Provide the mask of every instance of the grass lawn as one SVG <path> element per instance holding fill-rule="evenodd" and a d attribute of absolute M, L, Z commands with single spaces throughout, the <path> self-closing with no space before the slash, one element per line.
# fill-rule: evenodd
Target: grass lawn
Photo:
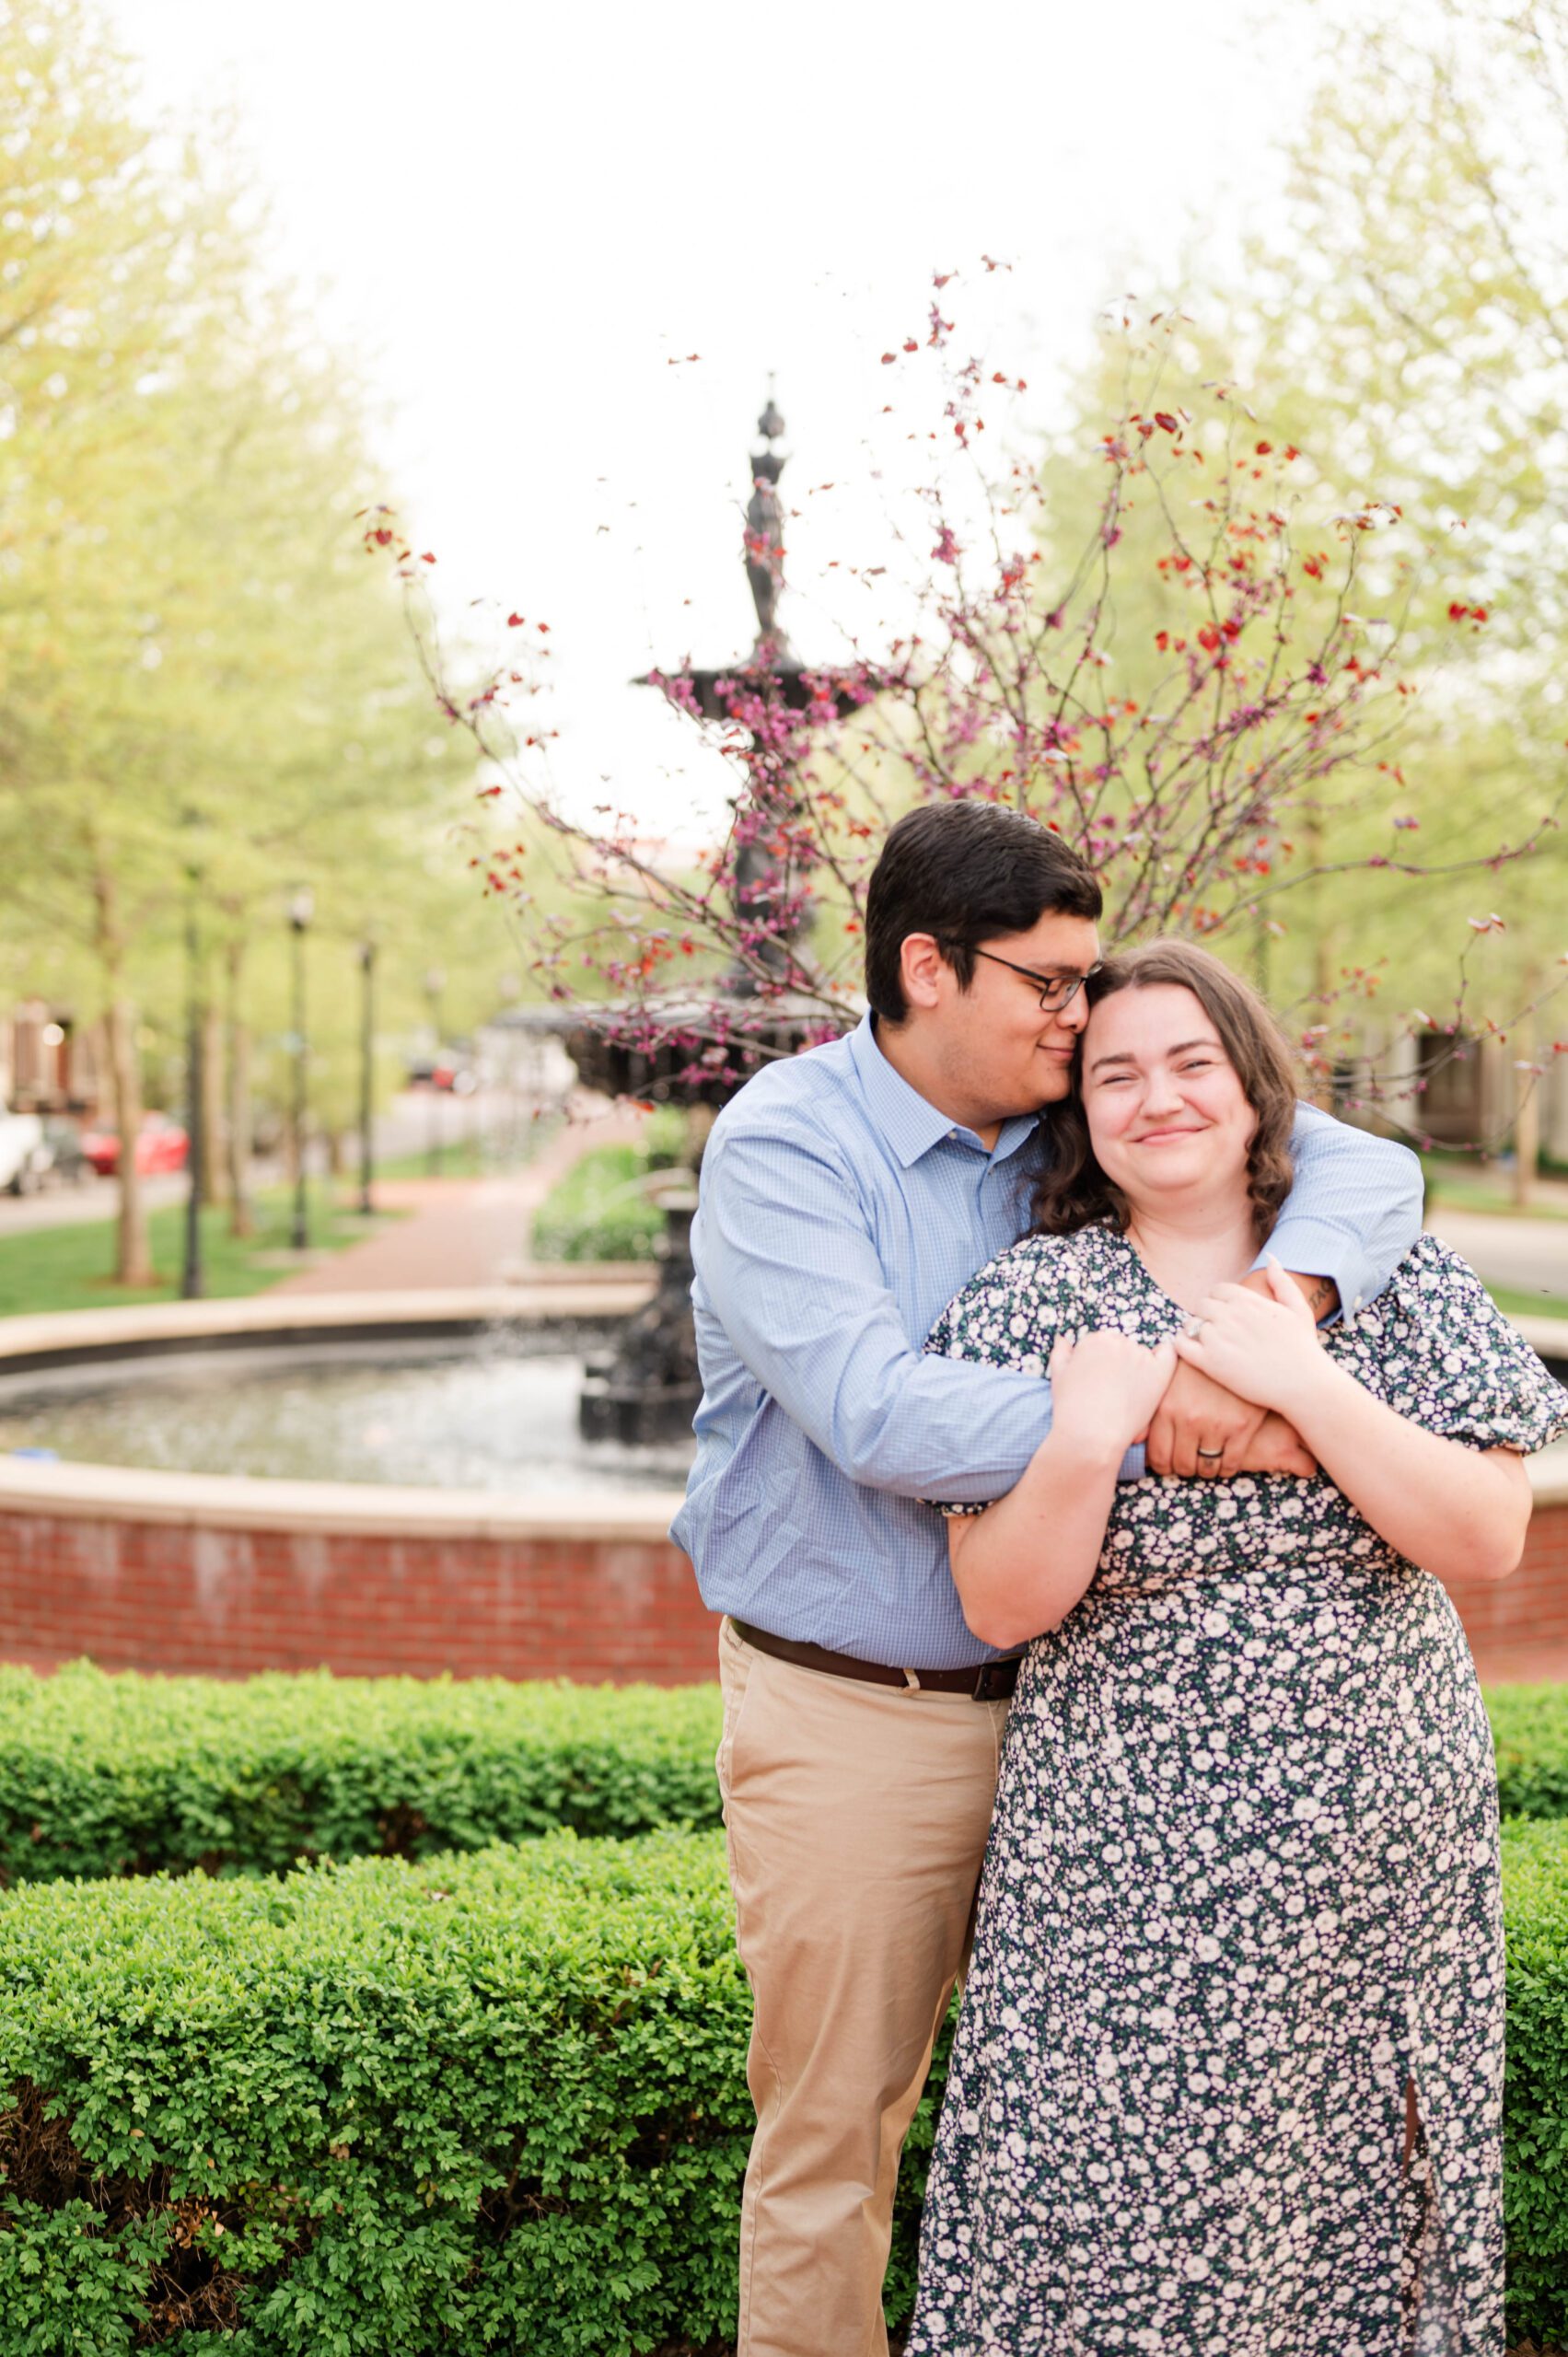
<path fill-rule="evenodd" d="M 114 1226 L 111 1220 L 31 1230 L 0 1237 L 0 1316 L 155 1302 L 179 1298 L 185 1210 L 178 1205 L 152 1212 L 149 1223 L 153 1260 L 161 1281 L 147 1289 L 123 1289 L 113 1283 Z M 265 1291 L 292 1271 L 275 1261 L 289 1247 L 292 1193 L 282 1188 L 263 1191 L 255 1203 L 257 1234 L 240 1241 L 228 1234 L 226 1210 L 213 1207 L 202 1215 L 205 1288 L 209 1297 L 239 1297 Z M 309 1224 L 312 1250 L 339 1251 L 364 1239 L 396 1214 L 379 1214 L 367 1221 L 346 1203 L 334 1202 L 322 1189 L 311 1190 Z"/>
<path fill-rule="evenodd" d="M 1551 1318 L 1568 1323 L 1568 1295 L 1563 1293 L 1532 1293 L 1489 1283 L 1487 1289 L 1500 1308 L 1510 1317 L 1528 1316 Z"/>
<path fill-rule="evenodd" d="M 1562 1220 L 1568 1217 L 1568 1208 L 1560 1201 L 1538 1201 L 1522 1209 L 1513 1200 L 1509 1174 L 1485 1166 L 1470 1157 L 1427 1154 L 1421 1156 L 1428 1203 L 1440 1203 L 1455 1210 L 1501 1214 L 1527 1219 Z M 1542 1176 L 1561 1179 L 1561 1174 L 1555 1170 Z"/>
<path fill-rule="evenodd" d="M 442 1149 L 436 1170 L 432 1170 L 427 1154 L 422 1152 L 378 1160 L 375 1166 L 374 1178 L 421 1179 L 432 1177 L 449 1178 L 470 1178 L 504 1175 L 506 1169 L 520 1166 L 502 1162 L 484 1153 L 482 1142 L 476 1139 L 451 1140 Z"/>

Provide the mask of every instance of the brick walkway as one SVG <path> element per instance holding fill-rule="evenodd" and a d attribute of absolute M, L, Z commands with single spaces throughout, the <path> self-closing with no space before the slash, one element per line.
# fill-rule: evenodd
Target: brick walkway
<path fill-rule="evenodd" d="M 610 1112 L 573 1120 L 526 1169 L 515 1175 L 469 1180 L 431 1178 L 380 1180 L 374 1190 L 378 1205 L 408 1214 L 358 1245 L 286 1279 L 272 1291 L 285 1295 L 472 1287 L 502 1284 L 509 1269 L 527 1259 L 529 1214 L 580 1156 L 605 1144 L 629 1143 L 639 1134 L 642 1116 Z"/>

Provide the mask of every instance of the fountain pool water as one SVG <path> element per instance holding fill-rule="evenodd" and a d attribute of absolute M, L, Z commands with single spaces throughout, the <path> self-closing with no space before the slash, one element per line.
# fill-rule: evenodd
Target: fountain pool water
<path fill-rule="evenodd" d="M 598 1339 L 587 1329 L 534 1328 L 524 1350 L 502 1332 L 487 1331 L 471 1340 L 342 1341 L 111 1360 L 0 1376 L 0 1452 L 51 1452 L 64 1461 L 285 1480 L 382 1483 L 540 1496 L 600 1490 L 663 1490 L 682 1484 L 693 1453 L 689 1439 L 636 1446 L 581 1437 L 577 1407 L 586 1360 Z"/>

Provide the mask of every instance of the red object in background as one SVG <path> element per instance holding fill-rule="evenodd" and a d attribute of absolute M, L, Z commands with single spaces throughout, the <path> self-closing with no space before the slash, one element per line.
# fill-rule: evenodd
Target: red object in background
<path fill-rule="evenodd" d="M 153 1112 L 145 1117 L 136 1143 L 135 1167 L 143 1175 L 178 1172 L 185 1167 L 189 1143 L 185 1130 L 163 1114 Z M 120 1140 L 113 1131 L 91 1130 L 82 1132 L 81 1150 L 100 1176 L 113 1176 L 119 1167 Z"/>

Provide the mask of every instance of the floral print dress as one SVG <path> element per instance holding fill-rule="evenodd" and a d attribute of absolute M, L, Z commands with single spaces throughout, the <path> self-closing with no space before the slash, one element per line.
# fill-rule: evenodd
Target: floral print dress
<path fill-rule="evenodd" d="M 1442 1585 L 1387 1547 L 1326 1477 L 1243 1476 L 1225 1482 L 1152 1478 L 1119 1486 L 1095 1580 L 1074 1611 L 1029 1648 L 1012 1704 L 968 1984 L 927 2190 L 911 2357 L 1493 2357 L 1503 2350 L 1500 2121 L 1504 1983 L 1494 1770 L 1489 1728 L 1462 1628 Z M 1374 1395 L 1431 1431 L 1474 1446 L 1534 1450 L 1568 1426 L 1568 1398 L 1446 1248 L 1423 1237 L 1377 1302 L 1331 1330 L 1327 1348 Z M 1056 1337 L 1111 1326 L 1150 1344 L 1179 1330 L 1184 1317 L 1121 1237 L 1101 1225 L 1064 1238 L 1029 1237 L 988 1265 L 942 1315 L 927 1349 L 1040 1375 Z M 1420 2124 L 1411 2166 L 1403 2166 L 1406 2082 L 1416 2088 Z"/>

